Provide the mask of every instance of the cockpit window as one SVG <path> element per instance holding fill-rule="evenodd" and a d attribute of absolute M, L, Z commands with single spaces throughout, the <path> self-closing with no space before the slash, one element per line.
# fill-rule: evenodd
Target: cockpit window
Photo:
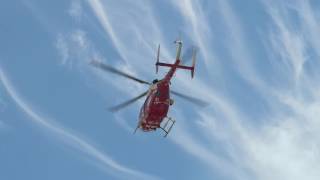
<path fill-rule="evenodd" d="M 160 96 L 160 91 L 158 89 L 155 94 L 155 96 L 159 96 L 158 97 Z"/>
<path fill-rule="evenodd" d="M 154 79 L 153 82 L 153 84 L 156 84 L 159 80 L 158 79 Z"/>

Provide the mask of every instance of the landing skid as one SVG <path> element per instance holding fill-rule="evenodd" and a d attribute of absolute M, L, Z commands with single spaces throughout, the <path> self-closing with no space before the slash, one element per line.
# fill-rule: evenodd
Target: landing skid
<path fill-rule="evenodd" d="M 168 137 L 167 136 L 170 132 L 172 128 L 175 123 L 175 119 L 174 121 L 171 117 L 168 117 L 164 118 L 164 119 L 160 125 L 159 129 L 160 128 L 163 132 L 164 131 L 165 134 L 164 137 Z M 138 129 L 139 129 L 141 124 L 139 123 L 141 122 L 139 122 L 136 128 L 133 133 L 134 135 Z"/>
<path fill-rule="evenodd" d="M 165 133 L 164 137 L 166 137 L 170 132 L 172 128 L 175 123 L 175 119 L 174 121 L 171 117 L 166 117 L 163 122 L 164 122 L 164 124 L 162 127 L 160 124 L 160 129 L 162 129 Z"/>

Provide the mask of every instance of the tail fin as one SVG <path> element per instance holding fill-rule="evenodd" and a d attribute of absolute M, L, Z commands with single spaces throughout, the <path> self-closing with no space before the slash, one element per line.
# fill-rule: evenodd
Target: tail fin
<path fill-rule="evenodd" d="M 156 73 L 158 73 L 158 65 L 159 61 L 160 49 L 160 44 L 159 44 L 157 53 L 157 57 L 156 68 Z"/>
<path fill-rule="evenodd" d="M 191 75 L 192 79 L 194 77 L 194 73 L 196 61 L 196 50 L 197 49 L 193 48 L 192 63 Z"/>

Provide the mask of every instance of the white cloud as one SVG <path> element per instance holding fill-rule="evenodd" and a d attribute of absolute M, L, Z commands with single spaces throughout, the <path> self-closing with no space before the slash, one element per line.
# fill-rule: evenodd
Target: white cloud
<path fill-rule="evenodd" d="M 93 59 L 100 59 L 99 54 L 95 51 L 93 46 L 89 39 L 88 39 L 85 31 L 79 29 L 75 30 L 74 29 L 71 33 L 65 34 L 58 34 L 56 39 L 55 46 L 58 52 L 61 57 L 61 60 L 60 64 L 70 68 L 76 67 L 83 66 L 83 65 L 88 66 L 89 62 Z"/>
<path fill-rule="evenodd" d="M 248 175 L 247 172 L 241 170 L 241 166 L 233 162 L 234 160 L 229 159 L 213 150 L 219 145 L 217 143 L 213 144 L 209 144 L 203 143 L 202 138 L 199 142 L 199 136 L 196 136 L 191 129 L 198 130 L 198 127 L 188 127 L 183 125 L 185 117 L 175 114 L 175 118 L 180 122 L 174 127 L 174 131 L 171 133 L 170 137 L 174 143 L 180 147 L 185 151 L 198 159 L 206 164 L 208 169 L 214 169 L 218 171 L 220 175 L 224 176 L 227 179 L 231 178 L 234 179 L 248 179 Z M 210 138 L 209 143 L 211 143 L 213 133 L 219 136 L 224 133 L 213 131 L 212 126 L 208 126 L 205 122 L 201 128 L 202 133 L 205 134 L 208 132 Z M 230 143 L 231 137 L 229 137 L 230 139 L 225 138 L 226 144 L 221 144 L 224 145 Z M 207 117 L 209 122 L 207 123 L 211 123 L 212 117 Z M 224 147 L 223 146 L 223 150 L 229 151 L 231 150 Z M 199 119 L 194 119 L 197 121 Z"/>
<path fill-rule="evenodd" d="M 61 64 L 65 65 L 66 64 L 67 64 L 69 57 L 69 48 L 62 35 L 60 33 L 57 38 L 56 45 L 55 45 L 62 59 Z"/>
<path fill-rule="evenodd" d="M 140 3 L 127 7 L 132 9 L 131 11 L 127 9 L 125 10 L 135 12 L 134 15 L 108 17 L 109 25 L 116 29 L 118 33 L 114 38 L 119 39 L 118 43 L 121 43 L 121 52 L 127 56 L 136 60 L 127 62 L 129 66 L 137 68 L 140 72 L 142 71 L 150 73 L 150 68 L 141 67 L 141 64 L 149 61 L 146 57 L 140 56 L 151 53 L 147 50 L 153 49 L 148 47 L 148 49 L 136 48 L 133 52 L 132 47 L 136 46 L 136 42 L 143 41 L 143 44 L 149 45 L 146 39 L 161 42 L 166 42 L 162 36 L 162 27 L 154 16 L 152 8 L 147 5 L 142 3 Z M 225 160 L 220 158 L 213 152 L 207 150 L 207 146 L 201 143 L 197 143 L 194 136 L 186 130 L 180 127 L 176 132 L 176 136 L 173 137 L 174 142 L 184 150 L 210 166 L 209 168 L 216 168 L 223 171 L 224 175 L 229 176 L 230 172 L 234 172 L 230 176 L 235 177 L 235 174 L 241 174 L 239 167 L 235 167 Z M 206 100 L 212 102 L 212 106 L 221 108 L 230 122 L 228 123 L 233 124 L 232 131 L 241 132 L 241 133 L 245 132 L 236 120 L 239 115 L 235 113 L 230 104 L 226 103 L 224 98 L 220 97 L 219 93 L 218 93 L 204 81 L 197 79 L 193 80 L 192 87 L 184 81 L 177 79 L 175 80 L 179 82 L 174 86 L 191 91 L 195 94 L 207 94 Z M 201 25 L 200 27 L 201 33 L 198 28 L 197 24 L 192 24 L 195 31 L 199 36 L 195 37 L 196 41 L 197 42 L 202 43 L 206 41 L 204 37 L 205 28 L 201 29 L 205 24 Z M 168 55 L 170 54 L 168 50 L 168 43 L 163 43 L 161 46 L 163 54 Z M 126 22 L 126 28 L 122 29 L 115 23 L 121 21 Z M 212 51 L 209 47 L 204 44 L 201 46 L 206 47 L 201 52 L 207 53 Z M 189 78 L 189 73 L 187 77 L 182 74 L 180 74 L 181 79 Z M 213 54 L 209 53 L 207 58 L 212 58 Z M 109 4 L 105 4 L 111 9 L 114 7 Z M 101 11 L 106 7 L 101 4 Z M 194 13 L 192 8 L 189 13 L 193 14 L 196 16 Z M 110 29 L 105 31 L 110 34 Z M 145 21 L 139 21 L 142 17 Z M 125 38 L 130 34 L 131 38 Z M 184 11 L 183 6 L 180 11 Z M 190 4 L 189 9 L 193 7 Z M 192 38 L 194 38 L 194 36 L 190 33 Z M 208 111 L 213 110 L 210 107 Z M 183 115 L 182 117 L 178 119 L 184 119 Z M 197 23 L 196 19 L 193 23 Z M 205 23 L 204 19 L 201 23 Z M 148 31 L 144 31 L 147 27 Z M 182 86 L 186 84 L 186 88 Z M 219 168 L 220 164 L 223 168 Z"/>
<path fill-rule="evenodd" d="M 269 6 L 269 13 L 273 20 L 276 26 L 277 26 L 275 30 L 271 35 L 271 44 L 273 47 L 275 52 L 279 53 L 281 59 L 289 70 L 293 75 L 295 83 L 300 80 L 300 77 L 303 73 L 303 68 L 304 64 L 307 59 L 306 54 L 306 46 L 304 38 L 301 32 L 297 32 L 298 30 L 294 27 L 290 26 L 291 22 L 289 21 L 287 22 L 282 19 L 283 17 L 280 12 L 284 13 L 283 10 L 274 8 Z"/>
<path fill-rule="evenodd" d="M 107 14 L 103 7 L 102 2 L 99 0 L 88 0 L 89 5 L 90 5 L 100 22 L 102 26 L 108 34 L 119 53 L 119 55 L 124 59 L 122 60 L 127 60 L 127 58 L 123 52 L 124 50 L 122 45 L 117 36 L 116 32 L 115 32 Z"/>
<path fill-rule="evenodd" d="M 239 127 L 251 127 L 243 129 L 246 131 L 232 131 L 225 129 L 227 134 L 231 133 L 232 138 L 228 139 L 236 151 L 232 151 L 239 159 L 235 161 L 238 166 L 242 166 L 244 170 L 253 173 L 255 177 L 252 179 L 319 179 L 320 175 L 319 171 L 320 165 L 319 160 L 320 156 L 318 152 L 320 150 L 318 113 L 320 98 L 309 93 L 315 89 L 319 90 L 319 83 L 311 80 L 315 78 L 306 75 L 303 70 L 303 66 L 307 59 L 306 53 L 307 41 L 302 37 L 309 36 L 309 33 L 303 32 L 296 28 L 292 30 L 291 21 L 288 21 L 287 13 L 282 11 L 289 10 L 278 4 L 266 4 L 267 8 L 272 20 L 276 24 L 273 27 L 272 36 L 267 36 L 274 46 L 272 51 L 275 55 L 271 57 L 277 57 L 284 58 L 282 62 L 277 64 L 283 67 L 286 63 L 289 70 L 282 70 L 282 74 L 289 77 L 295 81 L 307 81 L 312 83 L 302 82 L 276 88 L 271 85 L 272 93 L 276 95 L 276 99 L 272 98 L 267 102 L 275 107 L 280 107 L 272 110 L 265 118 L 265 122 L 259 126 L 253 128 L 248 121 L 242 121 Z M 219 124 L 212 127 L 207 122 L 206 126 L 209 133 L 219 128 Z M 260 76 L 252 70 L 245 69 L 245 73 L 252 73 L 251 76 Z M 269 89 L 257 88 L 261 93 L 265 94 Z M 210 123 L 214 117 L 210 116 L 204 118 Z M 228 152 L 229 147 L 226 144 L 221 147 Z M 240 133 L 245 133 L 244 138 L 238 138 Z M 211 134 L 213 139 L 217 138 L 215 134 Z M 236 21 L 229 20 L 228 23 Z M 270 61 L 277 61 L 274 58 Z M 254 85 L 259 87 L 259 83 Z M 244 117 L 239 117 L 240 121 Z"/>
<path fill-rule="evenodd" d="M 24 101 L 16 91 L 4 73 L 2 69 L 0 69 L 0 79 L 6 90 L 9 95 L 14 101 L 30 118 L 31 122 L 37 125 L 51 135 L 65 143 L 67 145 L 73 148 L 79 152 L 81 152 L 96 160 L 95 163 L 97 163 L 100 168 L 113 175 L 119 178 L 128 179 L 158 179 L 157 177 L 135 170 L 125 166 L 117 162 L 107 155 L 95 147 L 87 141 L 82 139 L 77 135 L 64 127 L 53 120 L 47 117 L 40 115 L 40 113 L 34 111 L 34 110 L 28 103 Z"/>
<path fill-rule="evenodd" d="M 252 56 L 247 43 L 245 34 L 243 30 L 242 24 L 240 18 L 236 15 L 234 11 L 228 2 L 228 0 L 220 0 L 218 4 L 219 5 L 219 9 L 225 24 L 227 33 L 229 36 L 228 42 L 229 52 L 231 56 L 233 61 L 233 65 L 235 68 L 245 80 L 254 85 L 253 87 L 257 87 L 261 86 L 261 88 L 267 88 L 263 83 L 258 72 L 256 72 L 255 68 L 252 63 L 254 58 Z"/>
<path fill-rule="evenodd" d="M 85 49 L 88 48 L 89 44 L 88 46 L 88 42 L 86 37 L 86 33 L 84 31 L 78 30 L 76 31 L 71 35 L 71 39 L 80 46 L 81 49 Z"/>
<path fill-rule="evenodd" d="M 70 7 L 68 11 L 69 15 L 74 18 L 78 21 L 82 18 L 83 14 L 83 9 L 81 0 L 72 0 L 71 3 Z"/>
<path fill-rule="evenodd" d="M 203 135 L 209 136 L 211 140 L 212 146 L 219 146 L 229 158 L 222 158 L 221 161 L 234 165 L 235 170 L 230 172 L 230 176 L 242 179 L 319 179 L 320 175 L 318 170 L 320 165 L 319 160 L 320 157 L 319 150 L 320 149 L 318 112 L 320 99 L 319 96 L 308 92 L 319 92 L 319 81 L 313 81 L 318 78 L 309 76 L 304 73 L 304 63 L 309 60 L 306 51 L 308 41 L 304 37 L 311 39 L 312 33 L 300 31 L 296 28 L 291 27 L 291 21 L 287 21 L 288 17 L 275 12 L 280 11 L 285 11 L 288 9 L 281 9 L 279 5 L 273 3 L 271 8 L 267 6 L 272 19 L 275 24 L 271 36 L 266 36 L 273 44 L 272 51 L 275 57 L 283 58 L 283 61 L 276 64 L 280 66 L 288 65 L 287 70 L 279 69 L 283 71 L 282 74 L 294 80 L 296 83 L 286 86 L 287 82 L 278 82 L 286 85 L 279 87 L 274 87 L 273 85 L 263 81 L 260 77 L 266 75 L 257 73 L 251 61 L 252 58 L 250 52 L 246 49 L 247 45 L 241 31 L 241 22 L 237 20 L 235 12 L 231 9 L 226 1 L 220 1 L 222 14 L 232 38 L 231 44 L 236 47 L 232 51 L 235 60 L 239 58 L 248 62 L 239 61 L 234 63 L 239 63 L 238 69 L 243 77 L 248 80 L 259 93 L 268 95 L 264 103 L 271 105 L 275 109 L 268 109 L 269 114 L 264 119 L 262 124 L 253 126 L 250 121 L 245 120 L 247 116 L 239 115 L 239 107 L 228 103 L 228 98 L 220 97 L 221 101 L 216 98 L 207 98 L 217 110 L 212 109 L 201 112 L 200 124 Z M 221 160 L 214 159 L 209 157 L 216 155 L 214 151 L 208 151 L 204 152 L 202 148 L 207 147 L 209 144 L 201 143 L 194 144 L 192 132 L 188 131 L 188 133 L 179 137 L 177 141 L 182 140 L 189 143 L 178 143 L 206 163 L 212 161 L 217 163 Z M 199 94 L 217 94 L 209 87 L 198 86 L 198 82 L 193 81 L 192 92 L 203 91 Z M 221 123 L 216 120 L 217 114 L 222 114 Z M 276 61 L 276 59 L 272 59 L 269 61 Z M 191 143 L 191 148 L 187 145 Z M 216 112 L 222 110 L 222 112 Z"/>
<path fill-rule="evenodd" d="M 297 1 L 294 7 L 295 11 L 299 14 L 299 17 L 301 20 L 302 25 L 301 26 L 302 29 L 304 34 L 307 34 L 306 38 L 316 52 L 319 57 L 320 55 L 320 41 L 318 37 L 319 31 L 320 30 L 319 15 L 313 6 L 310 4 L 314 2 L 307 0 L 305 1 Z"/>
<path fill-rule="evenodd" d="M 178 123 L 172 133 L 173 142 L 187 152 L 208 165 L 208 169 L 219 169 L 225 176 L 238 179 L 319 179 L 320 160 L 319 123 L 318 124 L 320 98 L 318 94 L 320 85 L 318 78 L 307 74 L 305 68 L 305 63 L 311 61 L 307 53 L 311 45 L 314 51 L 319 51 L 316 33 L 318 27 L 314 10 L 309 6 L 308 1 L 300 2 L 302 9 L 296 8 L 300 18 L 304 20 L 300 28 L 293 28 L 286 12 L 290 6 L 282 6 L 275 1 L 264 4 L 272 23 L 270 27 L 271 31 L 266 31 L 262 41 L 268 42 L 266 49 L 277 59 L 269 59 L 273 64 L 277 66 L 276 71 L 294 82 L 291 84 L 274 77 L 281 87 L 276 86 L 271 82 L 263 81 L 264 76 L 276 76 L 257 71 L 254 60 L 257 59 L 247 43 L 243 25 L 235 12 L 227 1 L 219 1 L 218 5 L 222 18 L 225 23 L 225 31 L 229 33 L 228 43 L 233 61 L 233 66 L 246 81 L 260 94 L 266 98 L 260 101 L 270 106 L 266 108 L 267 115 L 257 123 L 247 120 L 252 118 L 251 114 L 243 114 L 240 107 L 233 103 L 231 97 L 226 97 L 213 85 L 207 82 L 211 78 L 219 78 L 218 76 L 196 78 L 190 83 L 182 80 L 188 78 L 185 74 L 180 74 L 174 86 L 194 94 L 205 95 L 211 106 L 198 112 L 199 117 L 192 122 L 185 122 L 185 127 Z M 152 47 L 147 39 L 158 42 L 167 42 L 163 36 L 164 30 L 153 13 L 153 9 L 147 4 L 139 2 L 126 7 L 126 11 L 131 13 L 121 15 L 114 13 L 124 9 L 113 9 L 121 7 L 106 1 L 90 0 L 89 3 L 106 32 L 119 52 L 125 57 L 130 57 L 136 61 L 127 61 L 127 65 L 124 69 L 135 67 L 137 71 L 145 74 L 153 72 L 148 68 L 141 67 L 141 65 L 150 61 L 147 55 L 153 56 Z M 209 68 L 215 68 L 209 60 L 215 59 L 214 48 L 205 36 L 213 32 L 208 20 L 199 1 L 184 0 L 183 2 L 172 2 L 187 23 L 191 22 L 191 27 L 186 30 L 194 41 L 198 43 Z M 180 120 L 190 118 L 179 114 L 179 109 L 175 106 L 176 110 L 173 114 Z M 170 56 L 170 49 L 165 43 L 161 46 L 165 55 Z M 209 147 L 216 146 L 222 151 L 221 155 Z M 190 132 L 188 127 L 192 127 L 200 133 Z M 137 42 L 141 42 L 139 48 L 131 48 L 137 46 Z M 202 137 L 207 137 L 205 144 Z M 109 78 L 105 80 L 112 82 Z M 218 68 L 226 68 L 222 66 Z"/>
<path fill-rule="evenodd" d="M 122 77 L 113 76 L 109 76 L 104 72 L 89 65 L 91 60 L 103 61 L 101 62 L 108 63 L 105 59 L 101 56 L 99 52 L 94 46 L 92 42 L 87 36 L 86 32 L 78 29 L 64 35 L 60 33 L 57 37 L 56 44 L 56 48 L 61 57 L 61 65 L 65 66 L 68 68 L 72 68 L 76 67 L 80 72 L 84 72 L 86 76 L 91 75 L 96 78 L 101 82 L 102 79 L 104 85 L 110 81 L 118 90 L 123 92 L 130 93 L 132 95 L 136 95 L 146 89 L 142 89 L 144 86 L 133 84 L 131 80 L 128 80 Z M 135 71 L 131 66 L 127 66 L 113 65 L 118 69 L 129 74 L 136 75 Z M 130 83 L 133 85 L 124 89 L 121 82 Z M 120 81 L 114 81 L 116 77 Z M 107 88 L 109 86 L 104 86 Z M 103 93 L 106 91 L 104 89 Z"/>
<path fill-rule="evenodd" d="M 201 55 L 203 56 L 204 60 L 207 65 L 213 65 L 213 64 L 217 65 L 215 61 L 217 59 L 214 54 L 214 51 L 212 47 L 209 43 L 213 34 L 210 27 L 209 26 L 209 17 L 205 16 L 203 9 L 199 1 L 185 0 L 181 0 L 183 1 L 171 1 L 172 4 L 178 9 L 185 21 L 186 27 L 190 27 L 192 28 L 187 28 L 183 30 L 188 31 L 188 36 L 194 41 L 201 51 Z"/>

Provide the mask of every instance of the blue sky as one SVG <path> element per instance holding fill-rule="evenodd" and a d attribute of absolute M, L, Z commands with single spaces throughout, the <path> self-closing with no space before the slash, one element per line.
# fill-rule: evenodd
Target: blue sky
<path fill-rule="evenodd" d="M 319 1 L 282 0 L 249 0 L 245 1 L 225 0 L 202 1 L 184 0 L 179 1 L 161 0 L 150 1 L 112 0 L 75 0 L 67 1 L 14 0 L 2 2 L 0 8 L 0 168 L 0 179 L 98 179 L 265 179 L 320 179 L 320 139 L 319 128 L 320 120 L 319 71 L 320 43 L 319 34 L 320 26 Z M 202 109 L 177 98 L 169 113 L 177 122 L 168 137 L 163 139 L 160 132 L 133 134 L 142 100 L 116 114 L 109 113 L 106 108 L 142 93 L 147 87 L 116 76 L 102 72 L 88 65 L 93 58 L 148 81 L 164 75 L 167 69 L 160 69 L 159 74 L 155 74 L 155 60 L 157 45 L 161 43 L 161 58 L 170 63 L 175 55 L 174 41 L 180 34 L 186 46 L 196 45 L 199 49 L 195 78 L 191 80 L 189 72 L 178 71 L 172 82 L 172 89 L 204 99 L 211 104 Z"/>

